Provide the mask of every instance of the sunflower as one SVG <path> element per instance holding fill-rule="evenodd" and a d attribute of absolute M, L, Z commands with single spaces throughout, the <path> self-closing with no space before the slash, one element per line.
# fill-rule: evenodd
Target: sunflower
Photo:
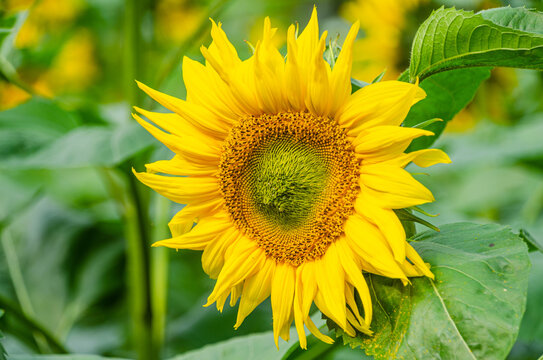
<path fill-rule="evenodd" d="M 200 49 L 206 61 L 205 65 L 187 58 L 183 58 L 183 75 L 187 90 L 186 101 L 159 92 L 139 83 L 140 89 L 174 113 L 156 113 L 137 108 L 137 112 L 157 126 L 134 114 L 140 124 L 176 154 L 173 158 L 146 165 L 147 172 L 135 173 L 139 180 L 173 201 L 187 205 L 169 223 L 173 237 L 153 244 L 178 249 L 203 250 L 202 267 L 216 283 L 205 307 L 214 303 L 221 311 L 229 295 L 231 307 L 240 299 L 235 329 L 266 298 L 271 297 L 275 345 L 280 337 L 288 341 L 290 327 L 293 320 L 303 349 L 307 346 L 304 326 L 319 339 L 329 343 L 333 340 L 320 332 L 308 315 L 312 304 L 350 335 L 362 332 L 371 335 L 372 303 L 362 271 L 400 279 L 407 285 L 409 276 L 433 276 L 428 267 L 407 241 L 404 230 L 393 210 L 433 201 L 433 195 L 403 168 L 411 161 L 422 167 L 450 161 L 446 154 L 436 149 L 403 153 L 412 139 L 433 134 L 424 130 L 399 126 L 411 106 L 426 96 L 417 84 L 389 81 L 369 85 L 352 94 L 350 80 L 353 43 L 359 28 L 358 22 L 352 26 L 333 69 L 323 58 L 327 33 L 320 35 L 315 8 L 308 25 L 298 37 L 295 25 L 288 29 L 286 59 L 273 44 L 275 30 L 265 18 L 263 34 L 250 58 L 243 62 L 219 25 L 212 21 L 212 45 Z M 356 292 L 360 298 L 363 312 L 356 305 Z M 194 222 L 195 226 L 186 234 L 186 226 Z"/>

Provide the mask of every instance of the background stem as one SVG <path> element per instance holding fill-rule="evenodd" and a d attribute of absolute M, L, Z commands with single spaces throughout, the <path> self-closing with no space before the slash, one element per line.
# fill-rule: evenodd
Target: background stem
<path fill-rule="evenodd" d="M 152 332 L 153 347 L 160 352 L 164 344 L 167 309 L 169 254 L 170 249 L 162 247 L 152 249 L 151 256 L 151 295 L 153 315 Z M 171 205 L 168 199 L 155 194 L 154 198 L 154 225 L 152 238 L 154 242 L 169 237 L 169 232 L 167 226 L 170 216 Z"/>
<path fill-rule="evenodd" d="M 127 175 L 129 197 L 125 202 L 125 231 L 127 246 L 128 301 L 130 302 L 131 316 L 132 339 L 136 349 L 138 359 L 158 359 L 158 350 L 153 346 L 152 335 L 153 313 L 151 301 L 149 234 L 145 202 L 140 193 L 140 186 L 128 168 Z M 139 103 L 139 91 L 134 81 L 141 76 L 141 59 L 143 55 L 143 42 L 140 29 L 144 10 L 144 0 L 125 0 L 124 46 L 123 58 L 125 97 L 129 105 L 133 106 Z M 136 163 L 136 159 L 131 159 L 130 164 Z"/>

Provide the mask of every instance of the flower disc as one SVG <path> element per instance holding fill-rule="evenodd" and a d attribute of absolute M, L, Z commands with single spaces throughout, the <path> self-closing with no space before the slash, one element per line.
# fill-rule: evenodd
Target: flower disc
<path fill-rule="evenodd" d="M 329 119 L 305 113 L 282 113 L 275 115 L 249 116 L 232 129 L 224 144 L 220 165 L 220 186 L 227 209 L 235 223 L 265 251 L 267 255 L 278 261 L 285 261 L 295 266 L 323 255 L 330 243 L 341 235 L 344 222 L 353 211 L 354 201 L 358 192 L 359 162 L 355 155 L 353 146 L 342 129 Z"/>

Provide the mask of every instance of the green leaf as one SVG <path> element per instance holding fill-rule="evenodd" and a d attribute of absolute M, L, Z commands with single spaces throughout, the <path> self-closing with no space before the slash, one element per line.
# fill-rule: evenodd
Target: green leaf
<path fill-rule="evenodd" d="M 78 125 L 79 119 L 71 113 L 66 111 L 52 101 L 38 98 L 34 98 L 12 109 L 0 112 L 0 155 L 3 160 L 8 156 L 21 155 L 29 153 L 47 144 L 73 129 Z"/>
<path fill-rule="evenodd" d="M 360 346 L 377 359 L 425 359 L 429 358 L 458 359 L 505 359 L 516 338 L 525 307 L 528 276 L 530 265 L 526 245 L 508 228 L 495 225 L 478 225 L 467 223 L 443 225 L 440 233 L 429 231 L 417 235 L 411 243 L 426 262 L 430 262 L 432 271 L 436 277 L 435 281 L 425 278 L 411 278 L 412 285 L 403 286 L 400 281 L 373 275 L 366 275 L 372 294 L 374 314 L 372 325 L 374 335 L 370 337 L 360 334 L 355 339 L 343 334 L 344 341 L 354 347 Z"/>
<path fill-rule="evenodd" d="M 415 127 L 424 125 L 426 130 L 434 132 L 435 136 L 427 136 L 416 139 L 412 142 L 408 150 L 411 151 L 427 148 L 433 144 L 443 131 L 447 123 L 472 100 L 480 84 L 490 76 L 490 68 L 470 68 L 468 69 L 459 69 L 437 74 L 431 77 L 426 79 L 420 84 L 421 88 L 425 90 L 427 97 L 413 106 L 410 110 L 403 124 L 409 127 Z M 444 120 L 427 124 L 428 119 L 437 119 L 435 118 Z"/>
<path fill-rule="evenodd" d="M 351 78 L 352 92 L 353 93 L 366 86 L 370 85 L 370 84 L 361 80 L 356 80 L 358 79 Z"/>
<path fill-rule="evenodd" d="M 59 355 L 34 355 L 26 354 L 24 355 L 10 355 L 10 360 L 127 360 L 127 359 L 107 357 L 98 356 L 98 355 L 81 354 Z"/>
<path fill-rule="evenodd" d="M 307 338 L 307 350 L 302 349 L 299 342 L 292 344 L 288 350 L 283 356 L 280 360 L 308 360 L 320 358 L 326 353 L 338 346 L 338 342 L 331 344 L 325 343 L 318 339 L 311 333 Z"/>
<path fill-rule="evenodd" d="M 541 13 L 520 8 L 504 8 L 481 14 L 450 8 L 446 9 L 442 7 L 432 13 L 430 17 L 420 26 L 413 43 L 411 61 L 409 71 L 410 81 L 414 82 L 417 77 L 421 80 L 440 72 L 454 69 L 478 66 L 501 66 L 532 69 L 543 69 L 543 36 L 537 33 L 532 32 L 535 28 L 541 29 L 543 25 Z"/>
<path fill-rule="evenodd" d="M 283 346 L 278 350 L 275 346 L 272 332 L 265 333 L 248 335 L 249 336 L 238 337 L 201 348 L 169 359 L 170 360 L 213 360 L 217 359 L 226 360 L 250 359 L 267 360 L 272 360 L 279 359 L 288 351 L 288 346 Z"/>
<path fill-rule="evenodd" d="M 535 251 L 539 251 L 543 253 L 543 245 L 540 244 L 528 231 L 524 229 L 520 229 L 519 234 L 520 238 L 525 241 L 527 245 L 530 252 Z"/>
<path fill-rule="evenodd" d="M 509 6 L 506 7 L 484 10 L 479 13 L 483 18 L 501 26 L 532 33 L 543 35 L 543 13 L 531 9 L 521 8 L 512 8 Z"/>
<path fill-rule="evenodd" d="M 154 139 L 135 122 L 122 125 L 109 127 L 103 126 L 81 126 L 73 130 L 49 144 L 26 156 L 12 156 L 0 162 L 0 168 L 19 169 L 30 169 L 73 168 L 92 166 L 114 166 L 155 143 Z"/>
<path fill-rule="evenodd" d="M 394 210 L 394 211 L 400 220 L 402 222 L 406 222 L 404 221 L 415 223 L 415 222 L 420 224 L 435 231 L 440 232 L 439 228 L 425 220 L 415 215 L 406 209 L 396 209 L 398 210 Z"/>

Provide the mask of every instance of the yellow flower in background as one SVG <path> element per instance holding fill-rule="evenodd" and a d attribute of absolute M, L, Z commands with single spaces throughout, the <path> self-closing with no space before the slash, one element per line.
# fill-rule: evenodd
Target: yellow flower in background
<path fill-rule="evenodd" d="M 147 164 L 147 172 L 135 173 L 139 180 L 173 201 L 187 205 L 169 224 L 173 237 L 153 244 L 178 249 L 203 250 L 202 267 L 217 282 L 205 306 L 215 303 L 220 311 L 229 295 L 231 307 L 240 299 L 236 327 L 266 298 L 271 297 L 274 338 L 289 339 L 289 330 L 293 320 L 303 349 L 307 346 L 304 326 L 322 341 L 333 342 L 319 331 L 308 315 L 312 304 L 353 337 L 356 331 L 371 334 L 372 308 L 370 293 L 361 271 L 399 279 L 408 284 L 408 276 L 434 276 L 407 240 L 404 230 L 393 210 L 433 201 L 433 195 L 403 168 L 411 162 L 424 167 L 450 161 L 446 154 L 436 148 L 404 154 L 412 139 L 433 134 L 428 131 L 400 126 L 411 106 L 426 95 L 417 85 L 394 81 L 386 81 L 367 86 L 352 94 L 350 82 L 353 44 L 358 31 L 358 22 L 349 31 L 342 50 L 333 68 L 323 59 L 327 31 L 320 35 L 315 9 L 308 25 L 298 37 L 295 25 L 289 27 L 287 35 L 288 54 L 285 59 L 273 44 L 275 31 L 265 19 L 262 38 L 255 46 L 254 55 L 242 61 L 219 24 L 212 23 L 212 45 L 200 48 L 206 60 L 205 65 L 187 58 L 183 59 L 183 76 L 187 91 L 186 101 L 161 93 L 139 83 L 146 93 L 174 113 L 158 113 L 135 109 L 157 127 L 135 114 L 138 122 L 176 154 L 172 159 Z M 355 302 L 356 291 L 364 306 L 361 314 Z M 198 222 L 193 229 L 184 233 L 194 222 Z"/>
<path fill-rule="evenodd" d="M 26 101 L 31 97 L 27 92 L 15 85 L 4 81 L 0 81 L 0 111 L 8 109 L 16 106 Z"/>
<path fill-rule="evenodd" d="M 51 66 L 38 80 L 34 86 L 38 92 L 46 96 L 51 97 L 57 94 L 71 92 L 79 92 L 88 88 L 96 79 L 99 74 L 99 69 L 96 60 L 96 51 L 93 36 L 88 30 L 79 30 L 66 42 L 61 50 L 54 60 Z"/>
<path fill-rule="evenodd" d="M 8 13 L 25 10 L 26 9 L 28 9 L 33 2 L 35 0 L 4 0 L 3 4 L 5 9 Z"/>
<path fill-rule="evenodd" d="M 48 34 L 52 31 L 56 31 L 63 28 L 74 20 L 83 8 L 83 4 L 82 0 L 41 0 L 35 2 L 35 6 L 31 6 L 28 1 L 23 1 L 24 6 L 17 6 L 16 0 L 13 5 L 13 9 L 22 9 L 26 6 L 30 6 L 30 11 L 28 17 L 17 35 L 15 42 L 15 46 L 19 48 L 26 48 L 36 46 L 44 35 Z"/>
<path fill-rule="evenodd" d="M 203 20 L 206 12 L 204 6 L 198 6 L 194 1 L 186 0 L 160 0 L 157 2 L 155 15 L 156 33 L 159 39 L 170 42 L 179 43 L 186 39 L 190 35 L 191 35 Z"/>
<path fill-rule="evenodd" d="M 398 62 L 408 53 L 402 54 L 401 41 L 407 22 L 407 15 L 418 6 L 428 2 L 428 0 L 357 0 L 345 3 L 341 10 L 341 15 L 351 22 L 360 21 L 360 26 L 366 36 L 356 41 L 353 48 L 353 77 L 368 82 L 374 79 L 386 69 L 384 79 L 396 79 L 406 68 L 398 68 Z"/>

